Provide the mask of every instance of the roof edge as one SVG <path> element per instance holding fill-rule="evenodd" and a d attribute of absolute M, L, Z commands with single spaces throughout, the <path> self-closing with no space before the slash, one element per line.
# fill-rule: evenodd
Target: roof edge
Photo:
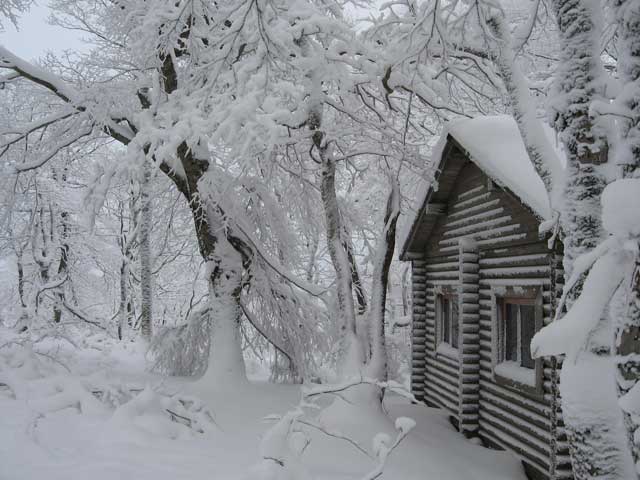
<path fill-rule="evenodd" d="M 434 147 L 432 157 L 439 156 L 437 167 L 435 171 L 434 179 L 429 183 L 424 194 L 424 198 L 419 207 L 416 214 L 411 222 L 410 227 L 403 232 L 403 236 L 404 240 L 399 255 L 399 261 L 409 261 L 410 252 L 408 249 L 414 238 L 417 226 L 420 224 L 423 218 L 428 204 L 434 191 L 433 185 L 439 178 L 442 171 L 442 166 L 443 162 L 446 157 L 447 147 L 452 148 L 454 139 L 446 129 L 442 134 L 440 138 Z"/>

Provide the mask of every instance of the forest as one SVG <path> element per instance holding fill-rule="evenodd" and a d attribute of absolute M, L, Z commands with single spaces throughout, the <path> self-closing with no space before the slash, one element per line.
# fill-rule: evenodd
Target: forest
<path fill-rule="evenodd" d="M 0 480 L 59 479 L 417 480 L 640 479 L 640 0 L 211 0 L 40 0 L 0 0 L 0 410 Z M 477 213 L 497 192 L 507 192 L 535 221 L 534 238 L 558 265 L 530 266 L 542 253 L 522 254 L 524 246 L 496 248 L 491 239 L 515 237 L 498 210 Z M 21 37 L 45 53 L 34 59 L 21 56 L 12 35 L 35 9 L 47 9 L 48 24 L 77 35 L 78 43 L 48 52 L 48 35 Z M 455 238 L 440 241 L 460 257 L 438 257 L 449 273 L 431 285 L 437 264 L 407 249 L 429 219 L 450 226 Z M 528 290 L 510 282 L 483 294 L 487 276 L 505 272 L 503 252 L 537 275 L 549 268 L 558 274 Z M 446 161 L 477 165 L 489 180 L 457 198 L 438 200 L 450 188 Z M 425 394 L 430 377 L 447 400 L 440 405 Z M 478 228 L 460 216 L 463 205 L 483 221 Z M 488 383 L 515 370 L 515 381 L 496 388 Z M 429 355 L 447 357 L 443 372 L 429 366 Z M 536 401 L 510 397 L 521 386 Z M 513 418 L 495 413 L 512 400 Z M 516 305 L 511 330 L 506 302 Z M 458 384 L 445 386 L 451 369 Z M 527 388 L 529 372 L 539 386 Z M 529 422 L 518 432 L 513 422 Z"/>

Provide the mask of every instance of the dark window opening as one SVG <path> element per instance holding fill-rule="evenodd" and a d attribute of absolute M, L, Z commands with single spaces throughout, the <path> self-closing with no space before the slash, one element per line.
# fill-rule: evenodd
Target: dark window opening
<path fill-rule="evenodd" d="M 458 303 L 456 295 L 438 295 L 438 324 L 440 331 L 440 339 L 442 343 L 446 343 L 455 348 L 458 348 L 459 325 Z"/>
<path fill-rule="evenodd" d="M 503 356 L 502 361 L 509 361 L 517 363 L 520 367 L 531 369 L 535 369 L 535 361 L 532 357 L 530 347 L 531 341 L 536 331 L 536 308 L 533 299 L 506 298 L 502 300 L 502 348 Z"/>

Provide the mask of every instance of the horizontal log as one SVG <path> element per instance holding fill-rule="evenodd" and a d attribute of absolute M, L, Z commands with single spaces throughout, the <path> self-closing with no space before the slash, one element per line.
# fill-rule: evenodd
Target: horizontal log
<path fill-rule="evenodd" d="M 542 472 L 548 472 L 550 465 L 550 458 L 530 449 L 527 444 L 512 438 L 504 432 L 496 428 L 489 422 L 480 418 L 479 423 L 480 427 L 479 434 L 480 438 L 488 445 L 495 445 L 512 452 L 523 461 L 531 464 Z"/>

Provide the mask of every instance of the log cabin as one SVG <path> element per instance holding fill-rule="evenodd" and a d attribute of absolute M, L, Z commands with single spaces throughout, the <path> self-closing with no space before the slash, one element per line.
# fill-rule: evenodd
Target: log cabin
<path fill-rule="evenodd" d="M 525 471 L 531 479 L 573 479 L 567 442 L 562 423 L 558 391 L 559 359 L 532 359 L 529 344 L 536 331 L 553 319 L 554 306 L 563 288 L 562 251 L 558 241 L 549 247 L 549 234 L 541 234 L 540 224 L 552 217 L 544 185 L 529 160 L 515 121 L 506 115 L 462 120 L 450 124 L 433 150 L 434 180 L 418 196 L 418 207 L 401 240 L 401 260 L 411 262 L 412 281 L 411 388 L 416 398 L 448 412 L 451 422 L 464 436 L 480 439 L 485 446 L 510 450 L 522 460 Z"/>

